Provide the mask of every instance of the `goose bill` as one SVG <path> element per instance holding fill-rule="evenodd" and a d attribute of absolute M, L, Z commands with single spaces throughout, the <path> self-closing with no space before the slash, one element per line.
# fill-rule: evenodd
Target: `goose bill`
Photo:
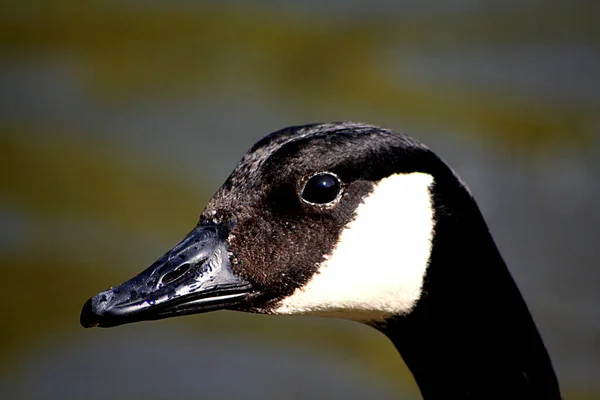
<path fill-rule="evenodd" d="M 252 291 L 251 284 L 233 273 L 225 239 L 231 228 L 223 225 L 203 224 L 198 226 L 183 240 L 143 272 L 125 283 L 100 293 L 88 300 L 83 307 L 80 320 L 83 327 L 110 327 L 140 321 L 161 319 L 175 316 L 192 314 L 222 309 L 234 308 L 244 303 Z"/>

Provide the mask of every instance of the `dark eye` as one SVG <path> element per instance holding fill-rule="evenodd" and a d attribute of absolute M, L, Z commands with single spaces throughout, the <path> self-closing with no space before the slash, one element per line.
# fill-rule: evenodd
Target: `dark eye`
<path fill-rule="evenodd" d="M 322 205 L 330 203 L 337 199 L 341 189 L 341 186 L 338 177 L 330 173 L 319 173 L 309 178 L 302 191 L 301 196 L 305 201 L 309 203 Z"/>

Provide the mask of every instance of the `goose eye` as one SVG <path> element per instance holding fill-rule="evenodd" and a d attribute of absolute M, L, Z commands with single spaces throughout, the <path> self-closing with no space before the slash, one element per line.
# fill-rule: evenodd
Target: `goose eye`
<path fill-rule="evenodd" d="M 329 173 L 319 173 L 309 178 L 302 191 L 301 196 L 304 201 L 313 204 L 324 205 L 332 202 L 337 199 L 341 189 L 339 178 L 333 174 Z"/>

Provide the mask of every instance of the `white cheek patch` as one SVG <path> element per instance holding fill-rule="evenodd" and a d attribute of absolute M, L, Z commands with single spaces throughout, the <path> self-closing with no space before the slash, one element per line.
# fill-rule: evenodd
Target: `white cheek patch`
<path fill-rule="evenodd" d="M 301 314 L 333 316 L 363 321 L 391 314 L 397 315 L 409 313 L 421 295 L 423 280 L 430 257 L 434 224 L 434 212 L 429 188 L 433 182 L 433 176 L 422 173 L 396 174 L 381 180 L 356 210 L 355 219 L 344 228 L 335 249 L 319 266 L 318 271 L 308 283 L 280 302 L 273 311 L 278 314 Z"/>

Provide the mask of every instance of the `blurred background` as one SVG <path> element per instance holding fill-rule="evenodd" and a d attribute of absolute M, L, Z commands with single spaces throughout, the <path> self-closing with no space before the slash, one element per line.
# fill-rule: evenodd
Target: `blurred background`
<path fill-rule="evenodd" d="M 600 204 L 600 5 L 591 1 L 455 0 L 433 4 L 415 0 L 341 1 L 237 1 L 3 0 L 0 15 L 0 397 L 4 399 L 365 399 L 421 398 L 410 374 L 386 338 L 366 326 L 330 319 L 256 316 L 225 312 L 113 328 L 85 330 L 79 326 L 79 310 L 87 298 L 142 271 L 192 229 L 205 203 L 252 144 L 266 134 L 290 125 L 343 120 L 371 123 L 411 134 L 440 154 L 467 181 L 532 312 L 550 352 L 566 399 L 600 399 L 600 278 L 599 257 Z"/>

